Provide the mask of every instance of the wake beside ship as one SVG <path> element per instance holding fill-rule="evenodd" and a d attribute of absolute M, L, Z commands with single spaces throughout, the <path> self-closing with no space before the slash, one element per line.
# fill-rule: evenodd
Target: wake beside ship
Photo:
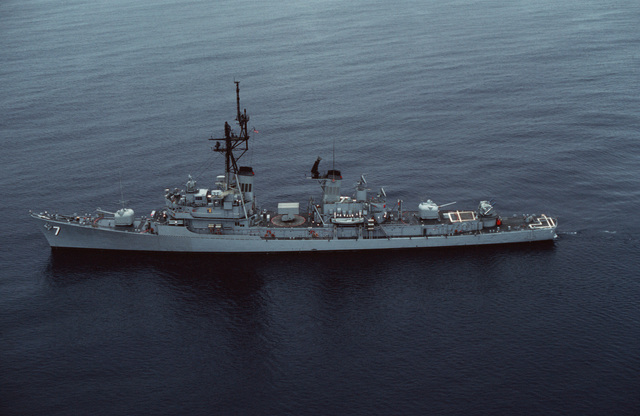
<path fill-rule="evenodd" d="M 475 209 L 460 210 L 445 208 L 455 203 L 439 205 L 430 200 L 420 203 L 415 211 L 405 210 L 401 199 L 389 204 L 384 189 L 371 195 L 365 177 L 361 176 L 351 196 L 343 196 L 341 188 L 342 176 L 339 170 L 331 169 L 324 173 L 319 172 L 320 157 L 313 164 L 310 178 L 320 184 L 321 196 L 317 202 L 312 196 L 304 208 L 299 202 L 280 201 L 275 211 L 258 208 L 254 194 L 254 172 L 252 167 L 239 165 L 239 161 L 249 148 L 248 116 L 246 110 L 240 111 L 239 82 L 235 82 L 237 109 L 236 120 L 239 130 L 236 134 L 226 121 L 224 137 L 216 140 L 212 150 L 225 156 L 225 174 L 217 176 L 214 188 L 199 188 L 190 175 L 184 189 L 165 190 L 165 206 L 151 212 L 149 216 L 136 217 L 133 209 L 123 208 L 113 213 L 101 210 L 81 216 L 42 212 L 29 215 L 44 223 L 42 230 L 51 247 L 56 248 L 165 252 L 246 253 L 375 250 L 521 243 L 556 239 L 557 220 L 544 214 L 503 217 L 496 212 L 492 201 L 482 200 Z"/>

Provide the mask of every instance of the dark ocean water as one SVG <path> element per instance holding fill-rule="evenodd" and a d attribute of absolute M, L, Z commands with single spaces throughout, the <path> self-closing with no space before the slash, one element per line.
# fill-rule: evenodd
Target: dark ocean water
<path fill-rule="evenodd" d="M 0 415 L 139 414 L 523 414 L 640 415 L 640 221 L 636 218 L 640 199 L 640 4 L 636 1 L 335 1 L 95 1 L 6 0 L 0 3 L 0 166 L 2 237 L 0 284 Z M 117 208 L 121 194 L 139 214 L 162 205 L 163 188 L 182 186 L 190 173 L 206 185 L 223 169 L 223 160 L 209 151 L 208 137 L 221 135 L 224 121 L 232 121 L 235 109 L 234 80 L 241 80 L 241 99 L 258 131 L 244 160 L 255 168 L 259 203 L 272 208 L 279 201 L 304 200 L 319 191 L 304 178 L 318 154 L 331 164 L 333 149 L 347 189 L 363 172 L 372 186 L 384 186 L 391 199 L 401 198 L 409 208 L 425 198 L 474 206 L 479 199 L 495 198 L 502 213 L 543 212 L 560 217 L 559 239 L 552 245 L 357 254 L 262 256 L 170 256 L 52 253 L 28 211 L 55 210 L 68 213 Z"/>

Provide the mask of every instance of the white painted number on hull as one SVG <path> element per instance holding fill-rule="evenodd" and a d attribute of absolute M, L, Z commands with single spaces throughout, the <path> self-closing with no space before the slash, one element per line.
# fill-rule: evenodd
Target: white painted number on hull
<path fill-rule="evenodd" d="M 57 226 L 53 226 L 48 223 L 43 226 L 48 230 L 54 229 L 55 231 L 54 235 L 56 236 L 59 234 L 61 227 Z"/>

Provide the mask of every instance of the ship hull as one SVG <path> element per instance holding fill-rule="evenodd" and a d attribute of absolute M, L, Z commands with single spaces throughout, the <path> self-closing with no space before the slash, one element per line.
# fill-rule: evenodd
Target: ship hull
<path fill-rule="evenodd" d="M 254 195 L 254 172 L 252 167 L 238 165 L 239 159 L 249 150 L 248 115 L 240 112 L 239 82 L 235 80 L 238 132 L 234 132 L 225 121 L 225 138 L 218 138 L 212 150 L 225 155 L 225 173 L 216 177 L 215 187 L 198 188 L 195 179 L 189 174 L 185 190 L 165 188 L 164 207 L 151 212 L 149 216 L 135 217 L 133 209 L 124 207 L 113 213 L 99 209 L 92 215 L 30 214 L 43 223 L 43 232 L 52 248 L 158 252 L 203 253 L 251 253 L 364 251 L 377 250 L 510 244 L 554 240 L 557 220 L 544 214 L 504 218 L 498 216 L 491 201 L 481 200 L 476 210 L 441 209 L 456 202 L 440 205 L 430 200 L 419 204 L 418 211 L 406 211 L 400 199 L 396 205 L 387 202 L 387 195 L 382 187 L 376 196 L 368 195 L 368 187 L 364 174 L 356 184 L 353 197 L 341 193 L 342 174 L 334 167 L 322 175 L 318 169 L 321 158 L 317 158 L 311 170 L 311 179 L 317 181 L 323 192 L 318 204 L 310 197 L 306 212 L 300 210 L 300 203 L 280 201 L 276 212 L 258 208 Z"/>
<path fill-rule="evenodd" d="M 51 247 L 57 248 L 153 252 L 223 253 L 257 253 L 378 250 L 420 248 L 428 248 L 522 243 L 553 240 L 556 238 L 555 228 L 511 230 L 507 231 L 464 233 L 454 235 L 360 238 L 265 238 L 261 230 L 257 230 L 251 235 L 219 235 L 194 233 L 182 227 L 161 227 L 154 233 L 137 232 L 112 228 L 98 228 L 61 221 L 38 218 L 44 223 L 42 230 Z"/>

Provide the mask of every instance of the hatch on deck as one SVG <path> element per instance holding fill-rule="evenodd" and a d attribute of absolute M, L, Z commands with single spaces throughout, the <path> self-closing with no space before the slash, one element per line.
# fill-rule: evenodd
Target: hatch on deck
<path fill-rule="evenodd" d="M 536 218 L 536 222 L 534 223 L 529 224 L 530 229 L 545 229 L 552 228 L 556 227 L 556 223 L 553 218 L 546 216 L 548 215 L 542 214 L 540 217 Z"/>
<path fill-rule="evenodd" d="M 477 219 L 476 214 L 474 211 L 452 211 L 446 213 L 452 223 L 471 221 L 473 221 Z"/>

